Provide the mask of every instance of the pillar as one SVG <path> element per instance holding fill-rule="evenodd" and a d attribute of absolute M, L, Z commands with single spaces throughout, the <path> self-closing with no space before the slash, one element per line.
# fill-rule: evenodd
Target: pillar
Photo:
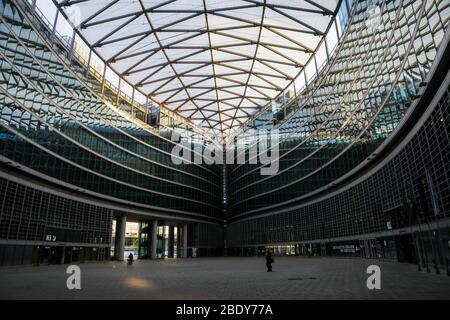
<path fill-rule="evenodd" d="M 177 225 L 177 258 L 181 258 L 182 256 L 182 247 L 181 249 L 182 244 L 181 237 L 182 237 L 182 233 L 181 229 L 182 229 L 180 225 Z"/>
<path fill-rule="evenodd" d="M 187 241 L 188 225 L 186 222 L 183 226 L 183 250 L 182 248 L 183 252 L 182 258 L 187 258 Z"/>
<path fill-rule="evenodd" d="M 66 248 L 64 245 L 61 249 L 61 251 L 60 264 L 64 264 L 65 262 L 65 254 Z"/>
<path fill-rule="evenodd" d="M 126 224 L 127 219 L 126 215 L 122 215 L 118 217 L 117 216 L 116 223 L 115 244 L 115 251 L 114 249 L 115 259 L 118 261 L 124 261 L 124 248 L 125 244 Z"/>
<path fill-rule="evenodd" d="M 175 227 L 173 226 L 169 226 L 168 239 L 168 257 L 170 258 L 174 258 L 174 239 L 175 233 L 174 231 Z"/>
<path fill-rule="evenodd" d="M 151 232 L 151 259 L 157 259 L 157 240 L 158 226 L 158 222 L 156 219 L 152 221 Z"/>

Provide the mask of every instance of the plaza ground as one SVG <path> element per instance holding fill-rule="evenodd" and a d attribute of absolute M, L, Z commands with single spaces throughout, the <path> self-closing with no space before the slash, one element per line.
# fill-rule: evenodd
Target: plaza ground
<path fill-rule="evenodd" d="M 175 259 L 154 261 L 145 260 L 137 261 L 131 267 L 124 263 L 113 262 L 80 264 L 81 270 L 81 290 L 67 290 L 66 281 L 69 275 L 66 273 L 67 265 L 16 267 L 0 268 L 0 299 L 178 299 L 182 300 L 199 299 L 267 300 L 278 299 L 450 299 L 450 279 L 442 269 L 442 275 L 417 271 L 417 265 L 371 260 L 292 257 L 276 257 L 273 273 L 266 273 L 264 258 L 228 258 Z M 367 276 L 366 272 L 368 265 L 378 264 L 381 269 L 381 290 L 368 290 L 366 284 Z"/>

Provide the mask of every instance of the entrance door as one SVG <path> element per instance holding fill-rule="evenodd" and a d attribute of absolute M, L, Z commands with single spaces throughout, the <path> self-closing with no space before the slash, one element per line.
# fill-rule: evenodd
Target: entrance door
<path fill-rule="evenodd" d="M 60 264 L 63 252 L 63 248 L 61 247 L 41 247 L 40 254 L 39 263 L 42 264 L 46 264 L 50 265 L 55 264 Z"/>
<path fill-rule="evenodd" d="M 64 263 L 69 264 L 72 262 L 72 256 L 73 248 L 71 247 L 66 247 L 65 249 L 64 256 L 65 254 Z"/>
<path fill-rule="evenodd" d="M 416 256 L 414 251 L 414 247 L 413 240 L 411 235 L 402 235 L 396 237 L 397 250 L 398 256 L 398 261 L 401 262 L 417 263 Z"/>

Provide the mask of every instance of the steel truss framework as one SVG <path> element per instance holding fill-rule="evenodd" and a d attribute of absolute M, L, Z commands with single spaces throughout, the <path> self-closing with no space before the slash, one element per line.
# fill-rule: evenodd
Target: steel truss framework
<path fill-rule="evenodd" d="M 300 73 L 316 51 L 334 18 L 338 0 L 182 0 L 151 1 L 147 0 L 110 0 L 106 1 L 82 0 L 53 0 L 61 10 L 74 24 L 78 32 L 103 60 L 126 81 L 154 100 L 196 123 L 220 138 L 224 137 L 285 90 Z"/>

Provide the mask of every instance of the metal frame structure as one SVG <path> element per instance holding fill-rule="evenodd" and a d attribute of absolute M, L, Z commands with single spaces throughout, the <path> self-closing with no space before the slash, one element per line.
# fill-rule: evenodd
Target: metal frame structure
<path fill-rule="evenodd" d="M 187 118 L 221 140 L 242 124 L 255 113 L 280 95 L 298 76 L 313 57 L 334 20 L 340 1 L 303 0 L 299 1 L 245 0 L 222 1 L 190 0 L 168 0 L 149 4 L 142 0 L 111 0 L 107 3 L 90 0 L 52 0 L 70 21 L 70 10 L 75 7 L 81 16 L 80 22 L 74 24 L 79 35 L 121 78 L 153 100 Z"/>

